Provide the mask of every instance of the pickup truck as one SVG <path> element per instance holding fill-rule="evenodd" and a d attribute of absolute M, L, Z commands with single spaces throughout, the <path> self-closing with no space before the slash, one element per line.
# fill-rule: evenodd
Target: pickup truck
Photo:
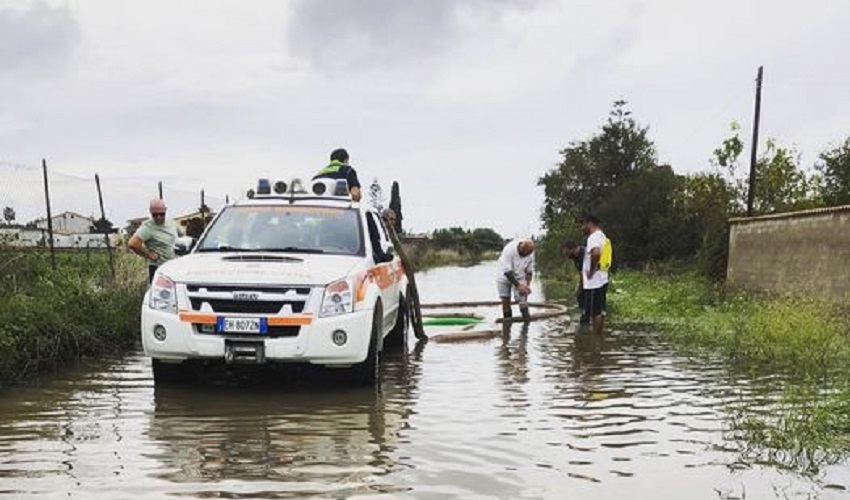
<path fill-rule="evenodd" d="M 205 363 L 231 364 L 236 370 L 240 364 L 303 363 L 346 369 L 352 382 L 372 385 L 379 376 L 380 356 L 385 344 L 404 344 L 407 333 L 407 276 L 382 219 L 374 210 L 351 201 L 345 181 L 321 180 L 305 182 L 295 178 L 289 182 L 261 180 L 244 198 L 223 208 L 197 241 L 182 242 L 181 256 L 159 267 L 145 296 L 141 313 L 141 337 L 145 355 L 151 358 L 154 383 L 178 382 L 203 370 Z"/>

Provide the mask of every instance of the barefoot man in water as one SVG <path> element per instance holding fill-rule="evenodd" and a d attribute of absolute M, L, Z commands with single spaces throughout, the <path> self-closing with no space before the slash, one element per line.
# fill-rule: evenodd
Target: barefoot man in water
<path fill-rule="evenodd" d="M 531 292 L 530 285 L 533 273 L 535 243 L 529 239 L 516 239 L 508 243 L 504 248 L 498 261 L 499 275 L 497 279 L 497 287 L 503 310 L 503 317 L 508 318 L 512 317 L 511 301 L 512 291 L 514 297 L 519 304 L 521 314 L 524 321 L 528 322 L 530 318 L 528 306 L 528 297 Z"/>

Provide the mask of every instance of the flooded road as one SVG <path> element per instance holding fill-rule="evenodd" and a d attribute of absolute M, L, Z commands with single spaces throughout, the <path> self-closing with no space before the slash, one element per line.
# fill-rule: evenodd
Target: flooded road
<path fill-rule="evenodd" d="M 523 499 L 603 499 L 850 498 L 850 463 L 829 467 L 815 479 L 771 467 L 742 464 L 742 444 L 728 440 L 728 406 L 743 403 L 759 405 L 772 395 L 771 381 L 742 378 L 713 361 L 683 358 L 652 333 L 614 331 L 601 338 L 576 333 L 566 319 L 534 323 L 525 331 L 517 324 L 506 338 L 462 344 L 431 344 L 385 360 L 381 387 L 359 391 L 324 381 L 303 381 L 293 385 L 153 388 L 148 361 L 138 355 L 98 362 L 66 372 L 38 387 L 0 390 L 0 498 L 158 499 L 163 498 L 294 499 L 308 498 Z M 493 264 L 469 268 L 441 268 L 420 276 L 423 301 L 492 300 Z"/>

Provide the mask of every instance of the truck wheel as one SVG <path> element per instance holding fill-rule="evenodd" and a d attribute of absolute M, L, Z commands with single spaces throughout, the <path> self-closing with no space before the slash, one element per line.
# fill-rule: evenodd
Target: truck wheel
<path fill-rule="evenodd" d="M 175 384 L 190 381 L 191 377 L 183 363 L 167 363 L 157 359 L 152 359 L 152 371 L 155 384 Z"/>
<path fill-rule="evenodd" d="M 385 346 L 397 348 L 404 347 L 406 343 L 409 324 L 409 316 L 408 303 L 404 296 L 400 294 L 397 316 L 395 325 L 385 339 Z"/>
<path fill-rule="evenodd" d="M 381 330 L 383 314 L 380 302 L 376 304 L 374 312 L 369 345 L 367 357 L 365 361 L 356 365 L 351 368 L 351 380 L 358 385 L 374 385 L 379 379 L 379 367 L 380 347 L 379 340 L 382 334 Z"/>

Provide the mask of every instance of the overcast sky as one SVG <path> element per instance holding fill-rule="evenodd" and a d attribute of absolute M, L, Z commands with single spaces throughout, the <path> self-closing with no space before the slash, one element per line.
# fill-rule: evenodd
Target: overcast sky
<path fill-rule="evenodd" d="M 662 159 L 682 173 L 707 168 L 711 150 L 723 139 L 733 119 L 749 134 L 756 67 L 765 65 L 763 135 L 798 147 L 808 165 L 824 147 L 850 135 L 850 69 L 845 52 L 850 45 L 850 2 L 834 0 L 716 0 L 712 2 L 681 0 L 228 0 L 130 0 L 0 1 L 0 161 L 35 166 L 45 156 L 61 172 L 85 177 L 97 172 L 108 181 L 139 187 L 139 196 L 107 197 L 107 207 L 118 219 L 140 212 L 154 180 L 164 179 L 169 186 L 190 191 L 203 186 L 211 196 L 239 195 L 259 176 L 280 177 L 312 173 L 323 166 L 332 147 L 346 146 L 364 184 L 376 177 L 388 188 L 393 179 L 400 181 L 407 225 L 418 232 L 446 225 L 491 226 L 511 237 L 537 231 L 542 195 L 535 181 L 557 162 L 559 148 L 593 133 L 606 118 L 612 100 L 627 99 L 637 119 L 650 126 Z M 0 195 L 14 193 L 14 175 L 4 174 Z"/>

